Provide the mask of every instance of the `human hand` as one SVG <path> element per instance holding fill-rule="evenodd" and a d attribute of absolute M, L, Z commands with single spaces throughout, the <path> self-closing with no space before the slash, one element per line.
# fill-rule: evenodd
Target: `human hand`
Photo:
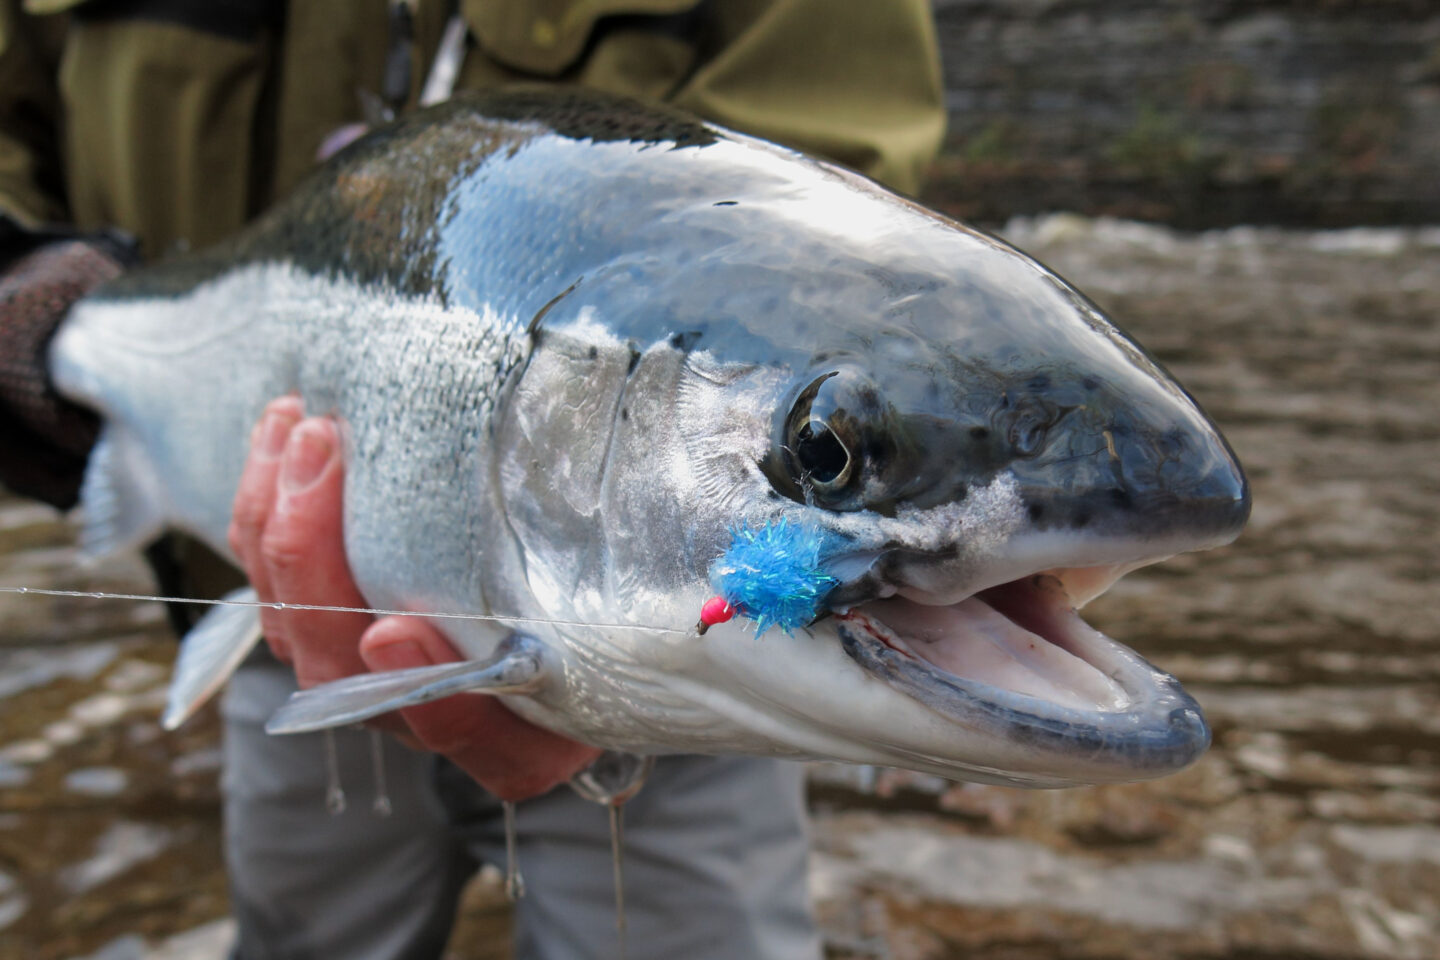
<path fill-rule="evenodd" d="M 287 397 L 271 402 L 251 436 L 251 450 L 235 498 L 229 541 L 262 601 L 352 607 L 368 606 L 351 577 L 344 551 L 342 520 L 343 469 L 339 429 L 329 418 L 306 418 L 299 398 Z M 491 697 L 470 694 L 402 710 L 403 722 L 390 715 L 381 724 L 411 745 L 445 755 L 500 799 L 517 800 L 543 793 L 591 763 L 600 752 L 528 723 Z M 440 632 L 420 617 L 389 617 L 376 620 L 366 613 L 263 609 L 263 632 L 275 656 L 294 667 L 301 688 L 364 672 L 394 670 L 461 660 Z"/>

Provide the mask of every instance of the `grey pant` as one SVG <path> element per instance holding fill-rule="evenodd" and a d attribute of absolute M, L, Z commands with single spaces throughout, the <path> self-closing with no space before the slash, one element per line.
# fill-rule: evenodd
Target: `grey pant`
<path fill-rule="evenodd" d="M 262 733 L 263 722 L 295 687 L 289 670 L 271 661 L 252 662 L 239 671 L 226 692 L 224 793 L 227 858 L 239 935 L 235 956 L 248 960 L 395 960 L 439 957 L 449 934 L 460 889 L 481 863 L 504 864 L 501 805 L 451 765 L 382 739 L 392 815 L 384 819 L 371 812 L 374 782 L 369 734 L 351 730 L 336 732 L 341 779 L 349 799 L 346 812 L 334 817 L 325 810 L 326 765 L 321 735 L 272 738 Z M 635 960 L 812 960 L 821 954 L 808 905 L 801 771 L 797 765 L 752 758 L 662 757 L 643 791 L 625 807 L 625 870 L 629 956 Z M 525 960 L 611 960 L 616 951 L 608 826 L 605 810 L 563 788 L 518 805 L 519 857 L 528 892 L 516 907 L 516 957 Z"/>

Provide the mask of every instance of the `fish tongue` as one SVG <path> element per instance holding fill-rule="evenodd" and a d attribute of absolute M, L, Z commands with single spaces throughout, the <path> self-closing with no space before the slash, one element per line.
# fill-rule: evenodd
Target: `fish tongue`
<path fill-rule="evenodd" d="M 1038 590 L 1022 588 L 1008 593 L 1009 584 L 994 589 L 1003 593 L 992 603 L 990 590 L 952 605 L 926 605 L 898 597 L 866 604 L 859 610 L 890 628 L 911 652 L 948 673 L 1067 707 L 1089 711 L 1118 709 L 1129 700 L 1120 687 L 1074 651 L 1076 637 L 1090 630 L 1063 601 Z"/>

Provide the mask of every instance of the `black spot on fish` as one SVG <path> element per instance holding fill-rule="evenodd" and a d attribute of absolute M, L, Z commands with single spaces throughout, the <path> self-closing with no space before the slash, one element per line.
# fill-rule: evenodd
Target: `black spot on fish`
<path fill-rule="evenodd" d="M 638 366 L 642 356 L 641 352 L 636 348 L 633 342 L 626 344 L 629 351 L 629 360 L 626 373 L 627 377 L 633 375 Z"/>
<path fill-rule="evenodd" d="M 669 338 L 670 345 L 680 351 L 686 353 L 690 352 L 702 337 L 702 331 L 673 332 Z"/>
<path fill-rule="evenodd" d="M 739 201 L 729 200 L 725 201 L 719 201 L 714 203 L 713 206 L 720 207 L 737 206 Z"/>
<path fill-rule="evenodd" d="M 972 439 L 979 440 L 986 440 L 989 436 L 989 430 L 983 426 L 975 426 L 970 428 L 970 435 Z"/>
<path fill-rule="evenodd" d="M 891 453 L 891 446 L 886 437 L 872 435 L 862 442 L 859 449 L 860 459 L 868 467 L 878 470 L 883 470 L 889 462 Z"/>
<path fill-rule="evenodd" d="M 620 413 L 620 417 L 622 421 L 628 421 L 629 417 L 628 408 L 622 407 Z"/>
<path fill-rule="evenodd" d="M 1044 515 L 1045 509 L 1043 504 L 1033 503 L 1028 506 L 1027 511 L 1029 518 L 1032 522 L 1038 522 Z"/>
<path fill-rule="evenodd" d="M 588 348 L 588 357 L 590 360 L 594 360 L 598 358 L 598 347 L 593 345 Z"/>
<path fill-rule="evenodd" d="M 1089 376 L 1082 378 L 1081 383 L 1085 390 L 1089 391 L 1093 391 L 1098 389 L 1100 385 L 1099 380 Z"/>

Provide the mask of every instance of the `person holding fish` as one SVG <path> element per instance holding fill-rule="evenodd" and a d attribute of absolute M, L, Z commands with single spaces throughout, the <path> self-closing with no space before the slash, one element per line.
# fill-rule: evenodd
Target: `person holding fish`
<path fill-rule="evenodd" d="M 68 304 L 140 260 L 157 258 L 220 241 L 304 180 L 317 160 L 362 129 L 456 91 L 521 82 L 559 83 L 666 101 L 728 126 L 825 155 L 913 194 L 945 127 L 938 56 L 926 0 L 834 4 L 826 0 L 480 0 L 163 2 L 159 0 L 0 0 L 0 482 L 66 509 L 74 504 L 98 424 L 93 414 L 58 397 L 45 379 L 44 350 Z M 418 618 L 374 618 L 364 613 L 265 609 L 261 618 L 271 654 L 255 653 L 234 678 L 224 700 L 226 842 L 240 958 L 416 958 L 440 956 L 464 882 L 479 865 L 505 856 L 501 801 L 517 801 L 529 895 L 517 907 L 517 956 L 560 959 L 611 955 L 610 854 L 603 815 L 567 790 L 552 790 L 592 762 L 599 752 L 522 720 L 491 697 L 452 698 L 377 720 L 412 750 L 359 733 L 280 739 L 266 737 L 262 724 L 295 689 L 355 674 L 449 662 L 458 656 L 439 632 Z M 797 958 L 820 954 L 804 886 L 806 847 L 799 767 L 751 757 L 663 757 L 632 807 L 627 869 L 634 957 Z M 366 608 L 349 572 L 341 536 L 343 430 L 293 397 L 276 398 L 257 425 L 234 505 L 229 546 L 262 600 Z M 216 597 L 234 584 L 234 569 L 193 541 L 172 537 L 150 553 L 172 595 Z M 356 795 L 379 765 L 388 817 L 355 803 L 329 814 L 318 799 L 339 782 Z"/>

